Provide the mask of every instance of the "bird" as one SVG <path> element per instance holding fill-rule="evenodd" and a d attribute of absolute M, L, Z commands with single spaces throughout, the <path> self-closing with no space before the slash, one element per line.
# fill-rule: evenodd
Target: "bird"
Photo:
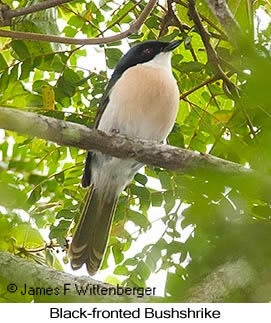
<path fill-rule="evenodd" d="M 179 90 L 176 80 L 173 75 L 171 64 L 171 52 L 181 44 L 181 39 L 168 42 L 156 40 L 150 40 L 139 43 L 132 47 L 128 51 L 118 62 L 101 98 L 94 123 L 95 128 L 110 135 L 117 134 L 133 138 L 148 140 L 159 143 L 163 143 L 173 128 L 178 111 L 179 103 Z M 131 182 L 136 174 L 144 165 L 132 159 L 121 159 L 98 152 L 87 152 L 82 180 L 82 187 L 90 186 L 82 213 L 72 239 L 69 250 L 72 270 L 80 269 L 85 263 L 89 274 L 92 277 L 100 268 L 106 248 L 118 199 L 121 193 Z"/>

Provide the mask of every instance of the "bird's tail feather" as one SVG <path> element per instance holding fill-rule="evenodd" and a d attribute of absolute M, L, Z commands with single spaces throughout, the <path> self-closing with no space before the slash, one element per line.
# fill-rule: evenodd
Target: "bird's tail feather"
<path fill-rule="evenodd" d="M 77 227 L 70 247 L 69 254 L 71 261 L 71 265 L 73 269 L 79 269 L 86 262 L 88 273 L 93 276 L 99 268 L 102 261 L 106 246 L 118 197 L 115 190 L 111 187 L 107 187 L 103 190 L 99 190 L 93 186 L 88 193 L 83 211 Z"/>

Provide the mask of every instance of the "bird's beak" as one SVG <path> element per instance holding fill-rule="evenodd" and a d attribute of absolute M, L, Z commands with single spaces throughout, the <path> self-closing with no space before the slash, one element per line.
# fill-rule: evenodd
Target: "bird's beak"
<path fill-rule="evenodd" d="M 177 40 L 170 42 L 163 50 L 164 52 L 168 52 L 173 50 L 179 46 L 182 42 L 182 40 Z"/>

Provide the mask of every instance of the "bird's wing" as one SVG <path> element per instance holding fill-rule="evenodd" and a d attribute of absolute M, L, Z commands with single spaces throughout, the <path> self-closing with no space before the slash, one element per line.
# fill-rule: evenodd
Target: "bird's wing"
<path fill-rule="evenodd" d="M 97 112 L 94 122 L 94 128 L 97 129 L 99 124 L 99 122 L 103 114 L 103 113 L 107 106 L 109 102 L 109 98 L 111 91 L 113 88 L 115 84 L 121 76 L 121 74 L 117 73 L 114 72 L 107 85 L 104 93 L 100 101 Z"/>
<path fill-rule="evenodd" d="M 121 76 L 123 74 L 121 74 L 114 72 L 110 80 L 109 81 L 104 93 L 100 101 L 97 112 L 95 117 L 93 129 L 97 129 L 101 118 L 109 102 L 109 97 L 112 89 L 115 84 Z M 85 162 L 84 170 L 82 180 L 82 185 L 83 187 L 87 187 L 90 185 L 91 181 L 91 160 L 92 154 L 91 152 L 87 152 Z"/>

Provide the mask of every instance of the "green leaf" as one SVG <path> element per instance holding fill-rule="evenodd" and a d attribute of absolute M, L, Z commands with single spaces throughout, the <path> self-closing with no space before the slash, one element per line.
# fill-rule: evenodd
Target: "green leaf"
<path fill-rule="evenodd" d="M 150 17 L 145 21 L 146 26 L 148 26 L 150 28 L 158 29 L 159 27 L 159 23 L 156 17 L 154 16 Z"/>
<path fill-rule="evenodd" d="M 178 67 L 180 63 L 180 60 L 181 62 L 184 58 L 184 56 L 180 54 L 175 54 L 172 58 L 172 64 L 174 68 L 175 66 L 178 70 Z"/>
<path fill-rule="evenodd" d="M 10 237 L 14 238 L 16 241 L 16 245 L 19 246 L 23 246 L 26 248 L 36 248 L 44 245 L 44 241 L 39 231 L 31 226 L 29 223 L 24 223 L 12 228 L 9 233 Z"/>
<path fill-rule="evenodd" d="M 150 225 L 150 223 L 148 219 L 142 214 L 133 210 L 130 210 L 129 208 L 127 219 L 132 221 L 135 224 L 139 226 L 145 230 L 147 230 Z"/>
<path fill-rule="evenodd" d="M 170 175 L 168 172 L 159 172 L 159 177 L 161 184 L 163 188 L 168 190 L 172 190 L 171 176 Z"/>
<path fill-rule="evenodd" d="M 145 262 L 148 267 L 150 270 L 150 271 L 154 272 L 156 269 L 157 262 L 153 259 L 152 255 L 148 254 Z"/>
<path fill-rule="evenodd" d="M 135 270 L 135 272 L 136 272 L 141 276 L 143 280 L 147 280 L 149 277 L 151 272 L 149 267 L 142 261 L 137 265 L 137 266 Z"/>
<path fill-rule="evenodd" d="M 113 69 L 119 60 L 122 56 L 123 55 L 120 49 L 116 48 L 108 48 L 106 49 L 107 59 L 107 66 L 111 69 Z"/>
<path fill-rule="evenodd" d="M 146 184 L 148 180 L 147 176 L 143 175 L 144 174 L 137 173 L 134 178 L 137 182 L 143 185 L 147 185 Z"/>
<path fill-rule="evenodd" d="M 161 41 L 170 42 L 174 40 L 179 34 L 179 31 L 176 27 L 176 30 L 175 28 L 171 34 L 167 34 L 161 37 Z"/>
<path fill-rule="evenodd" d="M 184 244 L 182 242 L 176 241 L 172 241 L 172 242 L 168 244 L 167 249 L 167 254 L 170 255 L 178 253 L 182 253 L 181 252 L 183 249 Z"/>
<path fill-rule="evenodd" d="M 147 256 L 146 261 L 145 261 L 147 265 L 150 269 L 151 271 L 155 271 L 156 267 L 158 262 L 161 257 L 162 250 L 164 249 L 161 242 L 159 243 L 158 241 L 152 248 L 150 252 Z"/>
<path fill-rule="evenodd" d="M 114 274 L 119 275 L 127 276 L 129 275 L 129 271 L 126 266 L 122 265 L 121 266 L 117 266 L 114 271 Z"/>
<path fill-rule="evenodd" d="M 24 41 L 18 40 L 12 40 L 11 43 L 11 47 L 13 48 L 19 59 L 20 60 L 22 61 L 30 57 L 30 54 L 26 45 Z"/>
<path fill-rule="evenodd" d="M 166 282 L 166 294 L 168 294 L 172 296 L 178 296 L 180 297 L 183 293 L 183 279 L 178 276 L 170 272 L 168 272 Z"/>
<path fill-rule="evenodd" d="M 56 181 L 61 184 L 63 184 L 65 179 L 65 175 L 64 172 L 61 172 L 55 175 L 55 177 Z"/>
<path fill-rule="evenodd" d="M 116 264 L 118 264 L 122 262 L 124 258 L 124 256 L 119 247 L 120 246 L 113 246 L 112 250 L 114 258 Z"/>
<path fill-rule="evenodd" d="M 41 197 L 41 186 L 37 186 L 34 190 L 33 189 L 28 199 L 28 204 L 32 205 L 38 201 Z"/>
<path fill-rule="evenodd" d="M 74 84 L 68 79 L 65 79 L 63 75 L 62 77 L 59 78 L 56 90 L 55 91 L 56 96 L 56 100 L 60 102 L 63 97 L 65 98 L 66 96 L 71 97 L 75 94 L 76 90 L 76 88 Z"/>
<path fill-rule="evenodd" d="M 18 78 L 18 70 L 19 66 L 18 64 L 16 65 L 11 69 L 10 70 L 10 76 L 9 81 L 10 83 L 15 82 Z"/>
<path fill-rule="evenodd" d="M 64 32 L 65 36 L 70 37 L 75 37 L 75 36 L 77 33 L 78 32 L 77 29 L 71 26 L 67 26 L 63 29 L 63 34 Z"/>
<path fill-rule="evenodd" d="M 104 281 L 106 283 L 112 285 L 116 285 L 114 286 L 118 285 L 121 285 L 121 281 L 119 280 L 114 276 L 109 275 L 109 276 L 106 277 Z"/>
<path fill-rule="evenodd" d="M 48 86 L 48 83 L 42 80 L 38 80 L 34 82 L 32 86 L 32 91 L 36 92 L 40 94 L 42 93 L 42 87 L 44 86 Z"/>
<path fill-rule="evenodd" d="M 171 191 L 168 191 L 164 192 L 165 208 L 165 210 L 167 214 L 171 211 L 174 206 L 176 201 L 174 200 L 176 199 L 172 193 Z"/>
<path fill-rule="evenodd" d="M 21 71 L 20 80 L 24 80 L 29 77 L 31 70 L 32 72 L 32 68 L 33 68 L 30 60 L 28 60 L 24 62 L 21 66 Z"/>
<path fill-rule="evenodd" d="M 46 249 L 45 253 L 46 257 L 46 261 L 49 266 L 52 267 L 53 267 L 54 263 L 54 257 L 50 249 Z"/>
<path fill-rule="evenodd" d="M 75 85 L 76 84 L 81 81 L 81 77 L 75 72 L 71 69 L 66 68 L 63 75 L 65 81 L 69 82 L 70 83 Z"/>
<path fill-rule="evenodd" d="M 129 17 L 129 13 L 128 13 L 131 9 L 133 7 L 133 3 L 129 2 L 128 2 L 116 12 L 115 13 L 112 17 L 113 18 L 106 23 L 107 27 L 110 26 L 111 26 L 122 17 L 121 22 L 123 23 L 127 23 L 131 22 L 131 18 Z"/>
<path fill-rule="evenodd" d="M 126 260 L 125 259 L 124 265 L 126 266 L 130 265 L 128 266 L 133 266 L 137 265 L 138 262 L 136 258 L 130 258 Z"/>
<path fill-rule="evenodd" d="M 56 72 L 61 73 L 63 71 L 64 65 L 66 62 L 64 59 L 64 64 L 62 58 L 61 59 L 60 55 L 55 55 L 53 60 L 51 64 L 51 70 Z"/>
<path fill-rule="evenodd" d="M 75 215 L 72 211 L 71 213 L 71 210 L 67 209 L 62 209 L 64 210 L 59 211 L 56 216 L 57 219 L 62 219 L 60 218 L 69 219 L 73 219 Z"/>
<path fill-rule="evenodd" d="M 10 223 L 8 218 L 3 216 L 0 212 L 0 242 L 1 240 L 5 241 L 9 236 L 10 229 L 12 228 L 12 224 Z"/>
<path fill-rule="evenodd" d="M 0 52 L 0 70 L 3 70 L 7 68 L 8 66 L 2 54 Z"/>
<path fill-rule="evenodd" d="M 195 72 L 199 72 L 203 69 L 205 65 L 203 63 L 197 62 L 183 62 L 178 65 L 178 70 L 185 73 Z"/>
<path fill-rule="evenodd" d="M 149 190 L 145 187 L 137 186 L 133 184 L 130 185 L 131 192 L 132 194 L 137 196 L 143 199 L 148 200 L 150 199 L 150 194 Z"/>
<path fill-rule="evenodd" d="M 68 20 L 70 21 L 66 22 L 70 25 L 72 25 L 77 28 L 81 28 L 83 26 L 84 22 L 84 20 L 78 16 L 74 15 Z"/>
<path fill-rule="evenodd" d="M 140 287 L 145 288 L 146 286 L 145 280 L 142 279 L 141 276 L 137 275 L 134 271 L 130 277 L 131 283 L 136 287 Z"/>
<path fill-rule="evenodd" d="M 65 220 L 61 220 L 57 226 L 52 226 L 51 229 L 49 236 L 50 239 L 56 239 L 59 244 L 63 247 L 65 246 L 66 242 L 65 238 L 68 230 L 70 226 L 71 222 L 72 221 Z"/>
<path fill-rule="evenodd" d="M 155 207 L 160 207 L 162 204 L 164 199 L 163 198 L 163 193 L 161 192 L 154 192 L 151 194 L 151 198 L 152 206 Z"/>
<path fill-rule="evenodd" d="M 27 194 L 23 191 L 19 190 L 19 188 L 0 181 L 0 205 L 1 205 L 8 208 L 25 208 L 25 203 L 27 199 Z"/>
<path fill-rule="evenodd" d="M 8 88 L 9 82 L 9 75 L 8 70 L 5 70 L 2 74 L 0 80 L 0 92 L 2 93 Z"/>

